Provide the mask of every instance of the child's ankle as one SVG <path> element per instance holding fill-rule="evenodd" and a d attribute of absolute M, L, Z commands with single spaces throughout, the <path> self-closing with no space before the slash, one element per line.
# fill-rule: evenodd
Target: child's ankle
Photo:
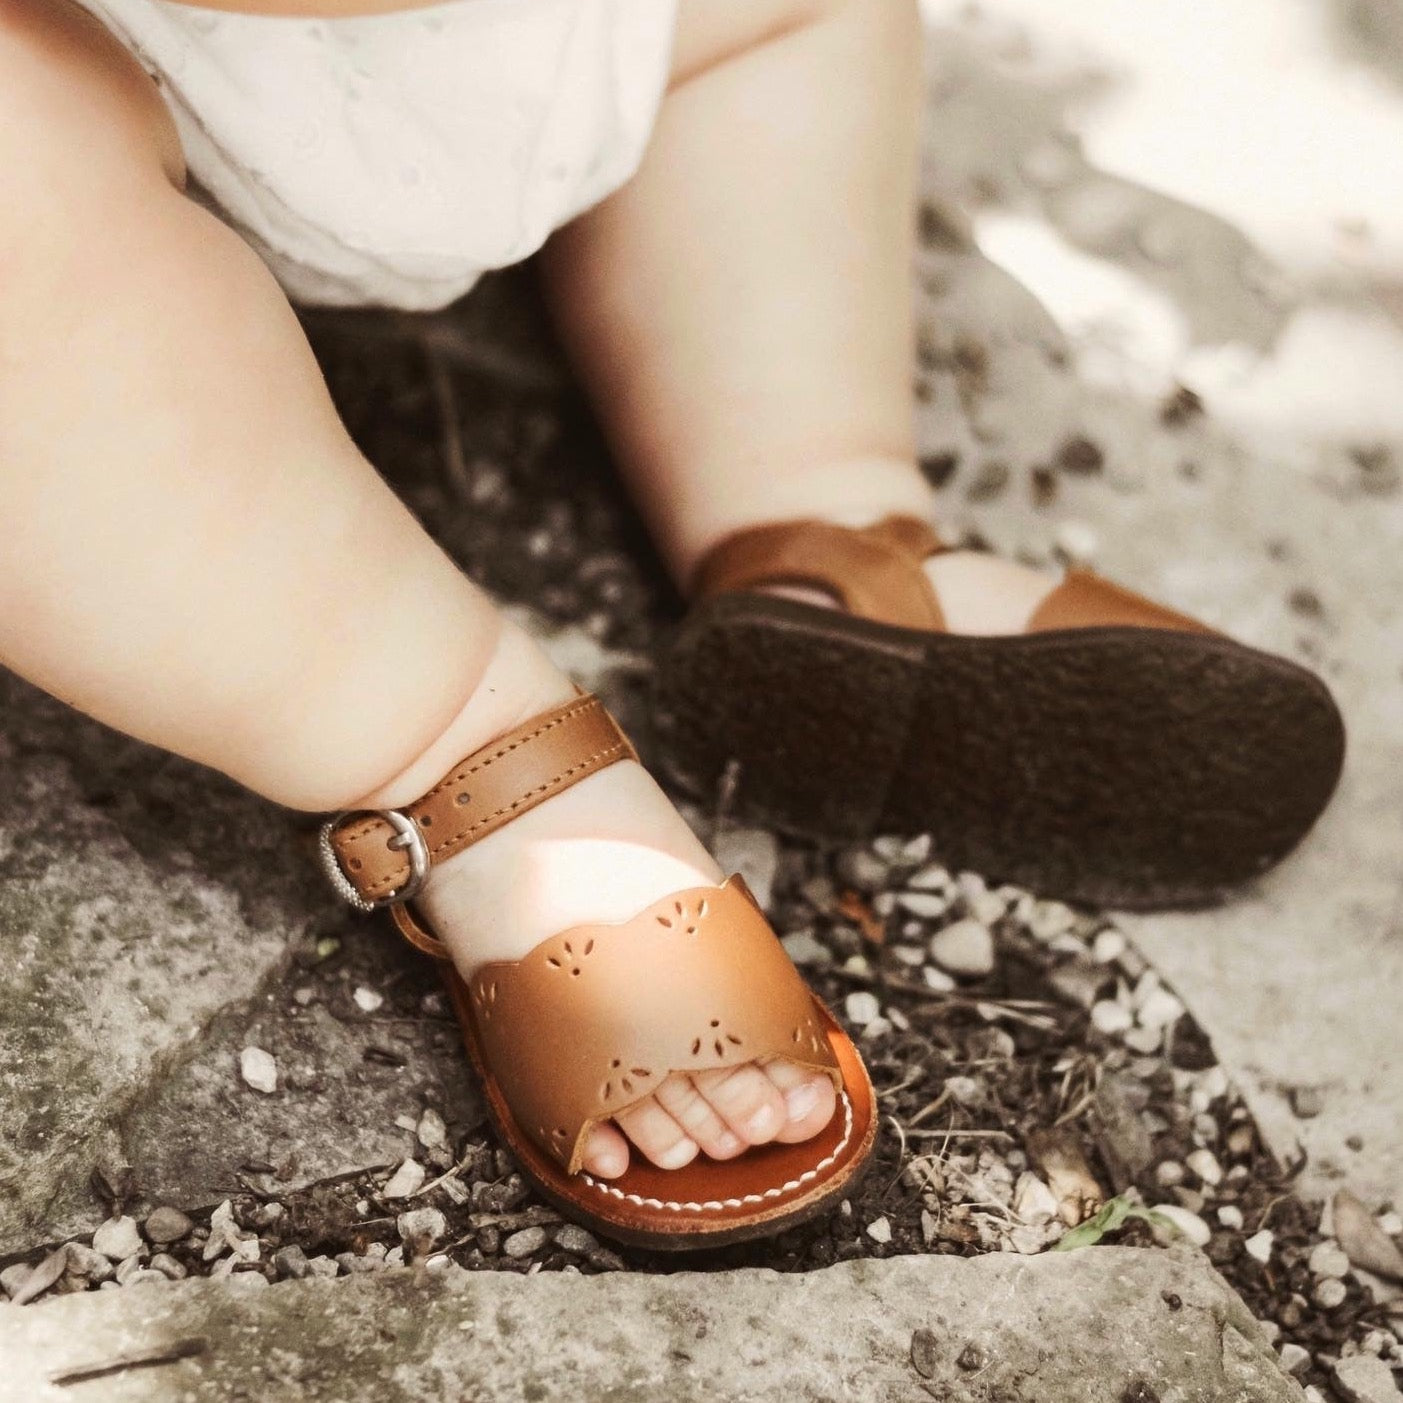
<path fill-rule="evenodd" d="M 891 515 L 909 515 L 929 520 L 934 516 L 935 496 L 912 457 L 856 454 L 827 461 L 816 461 L 793 473 L 768 473 L 759 468 L 748 491 L 732 494 L 726 502 L 707 503 L 679 528 L 670 553 L 678 580 L 689 581 L 697 563 L 724 538 L 750 527 L 791 520 L 812 519 L 855 528 L 867 527 Z"/>
<path fill-rule="evenodd" d="M 476 687 L 447 728 L 420 755 L 394 778 L 346 807 L 355 808 L 392 808 L 407 804 L 429 790 L 456 762 L 521 724 L 527 718 L 569 700 L 577 689 L 523 630 L 504 620 L 492 656 Z"/>

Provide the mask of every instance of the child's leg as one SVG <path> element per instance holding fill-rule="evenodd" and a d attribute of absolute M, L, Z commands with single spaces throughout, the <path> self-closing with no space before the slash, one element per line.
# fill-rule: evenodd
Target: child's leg
<path fill-rule="evenodd" d="M 450 563 L 356 451 L 339 423 L 295 318 L 261 263 L 233 234 L 178 192 L 178 149 L 146 79 L 99 27 L 75 7 L 44 0 L 7 0 L 0 12 L 0 226 L 0 476 L 6 527 L 0 554 L 0 660 L 107 723 L 224 771 L 278 802 L 305 810 L 398 804 L 420 795 L 457 759 L 572 692 L 568 681 Z M 428 897 L 434 920 L 466 973 L 485 958 L 516 958 L 549 934 L 576 922 L 625 919 L 672 890 L 719 878 L 711 860 L 641 768 L 623 763 L 595 776 L 437 870 Z M 649 1157 L 675 1164 L 703 1149 L 735 1154 L 746 1140 L 805 1139 L 824 1125 L 834 1104 L 828 1082 L 780 1063 L 670 1082 L 622 1123 Z M 619 1173 L 627 1145 L 615 1129 L 598 1130 L 586 1158 L 597 1173 Z M 815 1086 L 809 1109 L 788 1115 L 785 1094 Z"/>
<path fill-rule="evenodd" d="M 912 437 L 911 267 L 921 38 L 915 0 L 682 0 L 672 85 L 641 171 L 629 185 L 553 238 L 546 265 L 558 316 L 660 545 L 681 582 L 706 547 L 732 530 L 758 522 L 812 516 L 860 526 L 893 512 L 932 514 L 932 494 L 916 467 Z M 1045 578 L 999 561 L 956 554 L 931 563 L 953 628 L 1018 627 L 1049 585 Z"/>

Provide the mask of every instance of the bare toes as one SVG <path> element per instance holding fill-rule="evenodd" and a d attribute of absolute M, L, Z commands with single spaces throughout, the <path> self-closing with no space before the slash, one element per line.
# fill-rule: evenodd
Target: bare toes
<path fill-rule="evenodd" d="M 797 1143 L 813 1137 L 829 1123 L 836 1105 L 836 1095 L 831 1080 L 827 1075 L 782 1059 L 773 1059 L 762 1064 L 761 1069 L 783 1096 L 787 1115 L 786 1123 L 774 1138 L 785 1143 Z"/>
<path fill-rule="evenodd" d="M 674 1073 L 659 1086 L 655 1094 L 658 1101 L 709 1157 L 719 1160 L 732 1158 L 745 1150 L 747 1144 L 729 1128 L 688 1075 Z"/>
<path fill-rule="evenodd" d="M 661 1169 L 677 1169 L 691 1161 L 698 1152 L 699 1146 L 676 1119 L 660 1104 L 655 1096 L 650 1096 L 614 1116 L 617 1125 L 644 1156 Z"/>
<path fill-rule="evenodd" d="M 611 1179 L 619 1176 L 626 1170 L 629 1160 L 628 1143 L 623 1134 L 612 1125 L 600 1123 L 591 1128 L 587 1139 L 583 1156 L 583 1167 L 599 1178 Z"/>
<path fill-rule="evenodd" d="M 748 1144 L 760 1144 L 772 1140 L 784 1126 L 786 1118 L 783 1096 L 773 1082 L 754 1064 L 746 1064 L 738 1067 L 712 1070 L 692 1074 L 692 1080 L 697 1089 L 732 1132 Z"/>

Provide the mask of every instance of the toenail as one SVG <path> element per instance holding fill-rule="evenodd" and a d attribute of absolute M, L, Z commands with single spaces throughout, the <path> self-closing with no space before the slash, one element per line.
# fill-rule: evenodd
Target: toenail
<path fill-rule="evenodd" d="M 698 1147 L 692 1140 L 684 1138 L 668 1150 L 662 1153 L 657 1157 L 656 1162 L 661 1168 L 668 1169 L 680 1168 L 694 1157 Z"/>
<path fill-rule="evenodd" d="M 611 1149 L 597 1154 L 595 1158 L 595 1172 L 602 1177 L 615 1177 L 622 1173 L 626 1167 L 626 1158 L 615 1150 Z"/>
<path fill-rule="evenodd" d="M 727 1154 L 735 1153 L 743 1148 L 743 1142 L 728 1130 L 718 1135 L 716 1143 L 718 1151 Z"/>
<path fill-rule="evenodd" d="M 769 1105 L 764 1105 L 746 1121 L 746 1130 L 753 1135 L 763 1135 L 774 1129 L 774 1111 Z"/>
<path fill-rule="evenodd" d="M 807 1082 L 790 1090 L 785 1098 L 789 1119 L 795 1122 L 803 1120 L 818 1104 L 818 1089 L 812 1082 Z"/>

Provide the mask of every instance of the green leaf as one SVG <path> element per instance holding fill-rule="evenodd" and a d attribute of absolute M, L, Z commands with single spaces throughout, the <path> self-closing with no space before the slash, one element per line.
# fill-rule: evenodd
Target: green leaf
<path fill-rule="evenodd" d="M 1118 1231 L 1128 1219 L 1137 1218 L 1148 1222 L 1153 1226 L 1174 1229 L 1171 1219 L 1143 1207 L 1124 1196 L 1116 1196 L 1107 1201 L 1094 1216 L 1068 1231 L 1054 1246 L 1053 1251 L 1073 1250 L 1098 1244 L 1106 1234 Z"/>

